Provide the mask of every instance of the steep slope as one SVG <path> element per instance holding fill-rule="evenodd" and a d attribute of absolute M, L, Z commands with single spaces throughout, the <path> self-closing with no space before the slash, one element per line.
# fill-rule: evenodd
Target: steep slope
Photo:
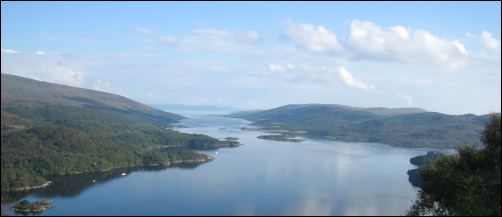
<path fill-rule="evenodd" d="M 430 112 L 417 108 L 362 108 L 339 105 L 313 104 L 289 105 L 263 111 L 246 113 L 236 113 L 230 116 L 243 118 L 254 122 L 254 125 L 269 129 L 283 129 L 293 131 L 306 131 L 307 135 L 318 137 L 323 137 L 343 141 L 368 142 L 375 142 L 407 147 L 419 147 L 450 148 L 462 143 L 468 143 L 479 144 L 479 135 L 490 115 L 477 116 L 472 114 L 462 115 L 448 115 L 434 112 Z"/>

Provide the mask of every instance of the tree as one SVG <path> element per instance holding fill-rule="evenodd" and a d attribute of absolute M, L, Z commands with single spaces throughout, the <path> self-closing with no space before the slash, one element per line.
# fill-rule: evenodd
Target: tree
<path fill-rule="evenodd" d="M 457 147 L 457 154 L 442 156 L 430 162 L 421 168 L 422 186 L 418 193 L 418 197 L 412 207 L 407 211 L 407 215 L 501 215 L 501 200 L 500 196 L 501 192 L 500 186 L 501 180 L 501 136 L 500 115 L 492 115 L 492 116 L 481 136 L 481 140 L 485 146 L 481 148 L 476 148 L 471 145 L 461 145 Z"/>

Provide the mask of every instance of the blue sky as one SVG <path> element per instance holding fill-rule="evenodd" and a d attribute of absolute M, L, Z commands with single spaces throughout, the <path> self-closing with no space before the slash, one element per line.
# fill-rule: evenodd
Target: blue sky
<path fill-rule="evenodd" d="M 165 103 L 206 104 L 247 108 L 268 108 L 293 103 L 335 103 L 355 106 L 418 107 L 451 114 L 500 112 L 501 67 L 500 62 L 500 2 L 354 2 L 161 2 L 109 2 L 105 3 L 53 2 L 1 2 L 2 72 L 53 82 L 117 93 L 145 103 Z"/>

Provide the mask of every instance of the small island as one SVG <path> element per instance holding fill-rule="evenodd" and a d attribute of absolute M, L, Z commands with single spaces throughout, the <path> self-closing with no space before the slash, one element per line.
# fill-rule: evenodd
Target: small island
<path fill-rule="evenodd" d="M 223 141 L 220 141 L 219 146 L 220 147 L 236 147 L 241 145 L 238 141 L 232 140 L 227 140 Z"/>
<path fill-rule="evenodd" d="M 19 202 L 10 209 L 14 211 L 15 212 L 21 214 L 39 214 L 50 208 L 52 208 L 52 205 L 53 201 L 48 199 L 44 199 L 42 200 L 31 203 L 26 200 L 23 200 Z"/>
<path fill-rule="evenodd" d="M 292 136 L 282 135 L 263 135 L 256 137 L 260 139 L 270 140 L 286 142 L 300 142 L 305 141 L 305 139 L 301 139 L 290 137 Z"/>
<path fill-rule="evenodd" d="M 232 137 L 226 137 L 225 140 L 230 141 L 235 141 L 239 139 L 240 138 Z"/>

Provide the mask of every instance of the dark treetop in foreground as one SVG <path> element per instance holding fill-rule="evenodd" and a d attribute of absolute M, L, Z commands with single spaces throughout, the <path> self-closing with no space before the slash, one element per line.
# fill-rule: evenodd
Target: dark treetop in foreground
<path fill-rule="evenodd" d="M 425 165 L 421 166 L 419 171 L 421 178 L 419 185 L 421 189 L 418 193 L 418 197 L 412 207 L 408 210 L 407 214 L 412 216 L 421 215 L 481 215 L 490 215 L 501 216 L 501 124 L 500 115 L 494 115 L 486 127 L 482 134 L 481 139 L 484 144 L 480 149 L 466 144 L 460 145 L 457 149 L 458 154 L 452 155 L 430 155 L 429 162 L 425 162 Z"/>

